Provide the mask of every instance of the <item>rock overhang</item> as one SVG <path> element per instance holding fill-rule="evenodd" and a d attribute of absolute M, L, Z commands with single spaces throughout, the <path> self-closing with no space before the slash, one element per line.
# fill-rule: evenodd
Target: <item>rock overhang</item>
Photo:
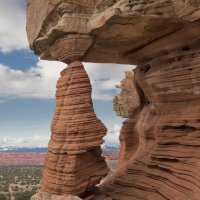
<path fill-rule="evenodd" d="M 138 104 L 128 111 L 128 118 L 123 124 L 120 134 L 121 143 L 119 161 L 121 167 L 117 171 L 114 176 L 108 179 L 102 184 L 98 186 L 98 191 L 94 190 L 94 179 L 97 172 L 103 172 L 94 168 L 94 175 L 90 180 L 90 184 L 86 188 L 86 192 L 92 192 L 97 200 L 100 192 L 107 199 L 116 199 L 125 200 L 134 199 L 159 200 L 170 199 L 177 200 L 184 199 L 198 200 L 200 195 L 199 185 L 200 181 L 199 165 L 200 127 L 199 123 L 200 75 L 200 39 L 199 35 L 200 25 L 200 14 L 199 9 L 200 1 L 196 0 L 120 0 L 116 1 L 112 0 L 99 1 L 95 8 L 93 0 L 77 1 L 55 1 L 55 7 L 41 16 L 45 19 L 39 25 L 37 16 L 35 20 L 35 34 L 35 38 L 29 23 L 28 36 L 33 49 L 42 59 L 59 60 L 70 64 L 69 67 L 78 62 L 84 61 L 91 62 L 104 62 L 137 64 L 134 74 L 133 82 L 138 98 Z M 54 138 L 67 136 L 66 144 L 73 140 L 78 142 L 75 129 L 69 129 L 66 135 L 62 132 L 64 126 L 70 122 L 71 116 L 63 123 L 63 118 L 57 118 L 58 114 L 63 112 L 70 114 L 73 109 L 78 107 L 76 102 L 82 103 L 79 88 L 83 81 L 76 77 L 81 84 L 70 92 L 74 100 L 69 101 L 69 93 L 62 95 L 70 83 L 67 79 L 57 97 L 58 107 L 55 113 L 55 120 L 60 119 L 55 129 Z M 82 196 L 84 191 L 79 192 L 79 181 L 74 184 L 74 188 L 71 188 L 71 183 L 67 181 L 62 192 L 59 187 L 52 193 L 47 184 L 43 187 L 44 191 L 50 194 L 63 194 L 71 193 L 71 189 L 75 190 L 73 194 Z M 94 147 L 93 151 L 98 153 L 90 156 L 101 160 L 100 149 L 91 139 L 91 143 Z M 78 145 L 76 151 L 78 160 L 83 148 Z M 70 111 L 65 112 L 66 108 L 59 109 L 59 104 L 63 105 L 68 106 Z M 69 152 L 69 156 L 74 155 L 74 146 Z M 84 163 L 85 159 L 81 156 L 83 160 L 83 169 L 89 162 Z M 97 138 L 98 145 L 103 142 L 100 138 Z M 49 182 L 47 172 L 43 177 Z M 82 116 L 78 114 L 78 122 L 82 120 Z M 84 7 L 83 2 L 92 2 Z M 82 128 L 78 133 L 82 137 Z M 55 147 L 49 149 L 55 153 Z M 75 103 L 74 107 L 70 106 L 71 102 Z M 56 183 L 52 178 L 52 186 Z M 85 153 L 91 154 L 91 149 Z M 97 161 L 93 166 L 99 166 Z M 81 94 L 84 98 L 89 95 Z M 89 103 L 92 108 L 91 101 L 89 97 Z M 73 170 L 79 169 L 73 166 Z M 76 96 L 74 91 L 79 92 Z M 66 163 L 65 160 L 60 166 Z M 40 5 L 45 1 L 40 1 Z M 70 74 L 66 75 L 71 78 Z M 77 163 L 73 161 L 71 164 Z"/>
<path fill-rule="evenodd" d="M 84 58 L 84 62 L 109 63 L 130 64 L 134 64 L 133 59 L 129 60 L 126 55 L 131 52 L 133 52 L 158 39 L 176 31 L 182 28 L 188 23 L 199 19 L 200 1 L 156 0 L 138 0 L 105 0 L 101 1 L 87 0 L 53 0 L 49 1 L 45 0 L 35 1 L 27 0 L 27 34 L 31 49 L 44 60 L 54 60 L 49 50 L 52 45 L 60 38 L 69 34 L 83 34 L 95 36 L 95 42 L 93 46 Z"/>

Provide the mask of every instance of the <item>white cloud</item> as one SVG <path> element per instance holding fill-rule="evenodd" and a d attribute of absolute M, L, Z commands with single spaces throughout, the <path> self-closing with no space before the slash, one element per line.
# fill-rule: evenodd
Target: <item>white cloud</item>
<path fill-rule="evenodd" d="M 27 72 L 23 72 L 19 70 L 13 70 L 6 66 L 0 65 L 0 85 L 1 83 L 0 95 L 5 98 L 54 98 L 56 82 L 59 76 L 59 72 L 64 68 L 65 64 L 57 62 L 42 61 L 40 60 L 35 67 L 31 67 Z M 0 51 L 4 53 L 14 51 L 12 50 L 28 49 L 28 43 L 26 33 L 26 17 L 25 0 L 20 0 L 14 1 L 12 0 L 0 1 Z M 130 69 L 134 68 L 131 66 L 111 64 L 100 64 L 86 63 L 85 67 L 90 77 L 93 88 L 93 99 L 111 100 L 117 91 L 117 89 L 113 86 L 116 84 L 124 77 L 124 70 Z"/>
<path fill-rule="evenodd" d="M 56 82 L 60 74 L 60 72 L 64 67 L 63 65 L 57 62 L 43 61 L 40 60 L 37 64 L 37 66 L 35 67 L 31 67 L 28 71 L 24 72 L 19 70 L 14 70 L 8 67 L 1 64 L 0 65 L 0 96 L 6 98 L 38 98 L 45 99 L 54 98 L 55 94 L 55 90 Z"/>
<path fill-rule="evenodd" d="M 28 49 L 28 43 L 26 33 L 26 24 L 25 20 L 26 20 L 25 0 L 9 0 L 3 1 L 4 0 L 0 1 L 0 51 L 5 53 L 13 51 L 13 50 Z"/>
<path fill-rule="evenodd" d="M 55 97 L 56 83 L 60 75 L 60 71 L 66 67 L 66 64 L 54 61 L 49 61 L 39 60 L 35 67 L 30 67 L 28 71 L 24 72 L 19 70 L 14 70 L 5 65 L 0 64 L 0 96 L 4 98 L 31 98 L 46 99 L 50 99 Z M 105 64 L 99 64 L 85 63 L 85 68 L 90 78 L 93 89 L 92 95 L 93 99 L 112 100 L 115 94 L 120 91 L 113 86 L 120 82 L 120 79 L 124 78 L 124 71 L 128 69 L 132 69 L 134 67 L 127 65 Z"/>
<path fill-rule="evenodd" d="M 126 70 L 131 70 L 136 67 L 135 66 L 129 65 L 109 64 L 86 63 L 85 63 L 84 65 L 87 72 L 91 80 L 91 82 L 93 89 L 93 93 L 92 95 L 93 99 L 109 100 L 113 99 L 115 94 L 120 92 L 119 91 L 119 90 L 115 88 L 115 85 L 119 83 L 121 79 L 125 77 L 124 72 Z"/>
<path fill-rule="evenodd" d="M 2 139 L 0 139 L 0 143 L 1 147 L 13 146 L 18 147 L 22 146 L 25 147 L 34 147 L 45 146 L 47 147 L 48 142 L 50 138 L 50 136 L 44 135 L 42 136 L 36 135 L 32 137 L 5 137 Z"/>
<path fill-rule="evenodd" d="M 118 145 L 119 143 L 119 137 L 121 126 L 117 124 L 114 124 L 114 126 L 113 130 L 107 132 L 107 134 L 104 138 L 105 142 L 105 144 L 110 145 Z"/>
<path fill-rule="evenodd" d="M 54 98 L 55 94 L 55 86 L 60 72 L 65 66 L 65 64 L 57 62 L 43 61 L 40 60 L 35 67 L 31 67 L 28 71 L 24 72 L 18 70 L 14 70 L 6 66 L 0 64 L 0 96 L 6 98 L 44 98 L 48 99 L 50 98 Z M 14 1 L 12 0 L 0 1 L 0 51 L 5 53 L 13 51 L 13 50 L 28 49 L 28 43 L 26 33 L 26 17 L 25 0 L 20 0 Z M 124 71 L 131 68 L 132 70 L 133 66 L 124 65 L 108 64 L 101 64 L 85 63 L 85 68 L 88 73 L 90 77 L 93 88 L 93 99 L 112 100 L 114 95 L 118 90 L 113 86 L 116 84 L 124 77 Z"/>
<path fill-rule="evenodd" d="M 4 103 L 6 99 L 13 98 L 28 98 L 49 99 L 55 97 L 56 83 L 59 76 L 60 72 L 66 65 L 62 63 L 39 60 L 36 65 L 31 67 L 25 72 L 18 70 L 14 70 L 7 66 L 0 64 L 0 94 L 1 98 L 0 103 Z M 1 0 L 0 5 L 0 52 L 7 53 L 11 52 L 15 50 L 28 49 L 28 42 L 26 34 L 26 19 L 25 0 Z M 90 77 L 93 89 L 93 94 L 92 92 L 93 99 L 108 100 L 113 100 L 114 94 L 120 91 L 113 86 L 119 83 L 122 78 L 124 78 L 124 71 L 135 67 L 133 66 L 110 64 L 101 64 L 85 63 L 85 68 Z M 0 146 L 36 146 L 46 144 L 49 140 L 47 136 L 36 136 L 30 137 L 5 137 L 0 140 Z M 109 131 L 106 137 L 106 144 L 118 144 L 119 129 L 119 125 L 115 124 L 113 131 Z"/>
<path fill-rule="evenodd" d="M 7 136 L 0 139 L 0 146 L 3 147 L 13 146 L 14 147 L 38 147 L 40 146 L 47 147 L 48 143 L 50 139 L 50 134 L 46 135 L 37 135 L 26 137 L 13 137 Z M 118 145 L 119 143 L 119 134 L 121 127 L 120 125 L 116 124 L 114 124 L 113 130 L 109 131 L 108 132 L 106 136 L 104 138 L 106 146 L 107 145 Z"/>

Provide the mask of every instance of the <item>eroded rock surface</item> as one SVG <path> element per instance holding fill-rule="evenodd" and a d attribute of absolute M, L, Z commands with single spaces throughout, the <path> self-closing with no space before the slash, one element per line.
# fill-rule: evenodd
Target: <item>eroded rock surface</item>
<path fill-rule="evenodd" d="M 56 195 L 50 196 L 44 193 L 38 192 L 40 193 L 38 193 L 33 196 L 32 197 L 30 200 L 84 200 L 76 196 L 68 195 L 62 195 L 64 196 Z M 89 200 L 92 198 L 88 199 Z"/>
<path fill-rule="evenodd" d="M 134 116 L 130 119 L 125 120 L 121 129 L 119 138 L 120 142 L 120 150 L 118 166 L 120 167 L 130 160 L 130 159 L 137 150 L 138 149 L 139 141 L 139 134 L 136 128 L 135 128 L 137 120 L 136 114 L 131 108 L 137 105 L 138 101 L 138 97 L 134 86 L 134 72 L 130 70 L 129 71 L 125 71 L 125 78 L 121 80 L 120 84 L 116 85 L 116 87 L 121 89 L 121 92 L 117 95 L 115 97 L 113 101 L 113 108 L 118 116 L 122 116 L 124 118 L 129 118 L 130 114 L 134 113 Z"/>
<path fill-rule="evenodd" d="M 100 146 L 104 142 L 102 139 L 106 134 L 107 129 L 96 116 L 93 109 L 91 97 L 91 85 L 87 74 L 81 62 L 72 62 L 68 67 L 61 72 L 61 76 L 57 83 L 56 100 L 56 105 L 55 114 L 51 126 L 52 135 L 48 147 L 48 151 L 45 158 L 45 167 L 42 180 L 41 190 L 51 195 L 57 194 L 66 194 L 81 195 L 86 191 L 91 191 L 100 181 L 106 175 L 109 170 L 107 167 L 105 160 L 101 155 L 102 152 Z"/>
<path fill-rule="evenodd" d="M 142 199 L 151 200 L 155 199 L 164 200 L 168 199 L 172 200 L 198 200 L 200 196 L 200 182 L 199 163 L 200 143 L 199 136 L 200 132 L 199 119 L 199 114 L 200 84 L 199 80 L 200 62 L 200 49 L 198 33 L 200 29 L 200 22 L 194 22 L 179 31 L 158 40 L 135 52 L 130 53 L 128 57 L 138 64 L 135 73 L 135 78 L 137 83 L 140 87 L 138 91 L 140 95 L 140 114 L 136 126 L 139 133 L 140 139 L 139 147 L 136 153 L 125 166 L 123 166 L 113 178 L 109 180 L 100 187 L 103 193 L 110 195 L 114 199 Z"/>
<path fill-rule="evenodd" d="M 35 0 L 37 1 L 27 0 L 27 30 L 30 46 L 42 59 L 55 60 L 50 53 L 50 46 L 55 43 L 56 40 L 65 35 L 70 34 L 87 34 L 96 36 L 96 41 L 94 46 L 84 59 L 87 62 L 95 62 L 122 63 L 133 64 L 130 60 L 124 59 L 123 55 L 127 53 L 131 50 L 136 50 L 157 39 L 178 30 L 184 26 L 185 21 L 192 21 L 199 18 L 198 13 L 200 2 L 197 0 L 192 1 L 190 0 L 139 0 L 140 1 L 132 0 L 62 0 Z"/>
<path fill-rule="evenodd" d="M 125 78 L 120 81 L 120 84 L 116 85 L 116 87 L 121 89 L 121 92 L 115 96 L 115 97 L 113 100 L 113 108 L 118 116 L 122 116 L 124 118 L 128 118 L 128 112 L 130 109 L 132 107 L 136 105 L 138 100 L 137 97 L 137 96 L 133 83 L 134 76 L 134 72 L 130 70 L 129 71 L 125 71 Z"/>
<path fill-rule="evenodd" d="M 199 37 L 200 27 L 200 0 L 194 0 L 109 0 L 96 1 L 88 0 L 49 0 L 33 1 L 27 0 L 28 4 L 27 20 L 27 29 L 30 46 L 42 59 L 53 60 L 59 60 L 69 63 L 75 61 L 69 49 L 73 50 L 70 44 L 60 58 L 52 52 L 54 45 L 59 43 L 60 39 L 64 41 L 68 35 L 86 35 L 94 41 L 76 59 L 88 62 L 102 62 L 138 65 L 134 72 L 134 83 L 138 96 L 138 105 L 132 107 L 127 120 L 123 124 L 120 137 L 121 145 L 119 159 L 120 167 L 112 177 L 99 186 L 93 199 L 144 200 L 199 200 L 200 194 L 200 167 L 199 162 L 200 148 L 200 127 L 199 123 L 200 101 L 200 41 Z M 93 187 L 96 181 L 87 177 L 94 173 L 100 179 L 99 172 L 104 172 L 94 164 L 99 162 L 101 151 L 99 147 L 101 139 L 97 138 L 89 144 L 95 143 L 94 148 L 86 153 L 86 145 L 77 145 L 80 140 L 74 135 L 67 140 L 68 145 L 63 149 L 61 144 L 66 137 L 62 134 L 65 129 L 62 120 L 58 120 L 60 124 L 53 129 L 53 138 L 50 144 L 49 159 L 46 160 L 47 169 L 44 173 L 46 188 L 50 193 L 71 192 L 78 194 Z M 79 188 L 75 183 L 80 183 L 69 173 L 78 171 L 86 168 L 85 177 L 77 175 L 78 179 L 82 183 Z M 92 165 L 91 174 L 87 174 L 88 162 L 82 166 L 87 157 L 97 159 Z M 62 116 L 69 107 L 63 104 L 62 109 L 57 111 L 52 126 L 57 121 L 56 116 Z M 72 154 L 80 160 L 80 164 L 74 161 Z M 104 161 L 100 161 L 102 168 L 106 170 Z M 58 95 L 58 103 L 63 102 L 62 98 Z M 74 187 L 67 186 L 68 179 Z M 75 90 L 68 94 L 73 97 Z M 67 103 L 72 104 L 66 95 Z M 81 98 L 88 97 L 85 93 Z M 57 135 L 57 129 L 62 131 Z M 72 142 L 78 142 L 73 147 Z M 87 156 L 78 158 L 82 154 Z M 55 140 L 55 145 L 50 146 Z M 78 87 L 82 86 L 80 81 Z M 70 164 L 66 162 L 69 158 Z M 60 185 L 67 183 L 64 187 Z M 32 13 L 39 13 L 38 16 Z M 53 165 L 48 163 L 58 163 Z M 52 167 L 52 172 L 48 170 Z M 79 101 L 75 98 L 74 102 Z M 47 188 L 52 187 L 57 189 Z"/>

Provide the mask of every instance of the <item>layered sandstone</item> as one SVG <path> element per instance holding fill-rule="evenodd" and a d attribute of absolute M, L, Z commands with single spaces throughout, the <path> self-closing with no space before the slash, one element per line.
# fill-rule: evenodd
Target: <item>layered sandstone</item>
<path fill-rule="evenodd" d="M 41 191 L 45 192 L 51 195 L 57 194 L 66 194 L 81 195 L 85 192 L 93 189 L 95 185 L 99 183 L 102 177 L 106 176 L 108 169 L 104 158 L 101 156 L 102 152 L 100 146 L 104 141 L 101 139 L 105 136 L 107 129 L 96 116 L 93 109 L 91 97 L 91 92 L 92 90 L 89 78 L 81 62 L 73 62 L 61 72 L 61 76 L 57 83 L 56 100 L 56 105 L 55 114 L 51 126 L 52 135 L 48 147 L 48 151 L 45 157 L 45 167 L 42 180 Z"/>
<path fill-rule="evenodd" d="M 138 120 L 136 112 L 133 111 L 132 107 L 136 106 L 138 102 L 138 99 L 136 91 L 134 85 L 134 72 L 130 70 L 129 71 L 125 71 L 125 78 L 121 80 L 120 84 L 116 85 L 116 87 L 121 89 L 121 92 L 114 97 L 113 102 L 113 108 L 118 116 L 122 116 L 124 118 L 129 118 L 130 114 L 135 115 L 131 118 L 133 119 L 128 119 L 123 122 L 123 125 L 120 131 L 120 137 L 119 135 L 120 145 L 120 149 L 118 165 L 120 167 L 130 160 L 130 159 L 137 150 L 138 149 L 139 141 L 139 135 L 137 129 L 135 128 L 137 120 Z"/>
<path fill-rule="evenodd" d="M 52 60 L 59 60 L 69 63 L 75 61 L 68 51 L 70 47 L 66 47 L 65 59 L 55 58 L 52 50 L 54 46 L 61 38 L 66 39 L 67 35 L 88 35 L 89 38 L 93 37 L 90 47 L 86 46 L 84 56 L 81 52 L 78 59 L 88 62 L 102 62 L 130 64 L 138 65 L 134 72 L 134 84 L 138 97 L 138 104 L 130 109 L 128 118 L 123 124 L 120 137 L 121 145 L 119 159 L 120 167 L 112 177 L 108 179 L 96 189 L 94 199 L 145 200 L 199 200 L 200 194 L 199 148 L 200 144 L 199 137 L 200 129 L 199 125 L 200 75 L 200 41 L 199 37 L 200 25 L 200 0 L 194 0 L 129 0 L 107 0 L 97 1 L 87 0 L 83 1 L 73 0 L 50 1 L 42 0 L 38 3 L 28 0 L 27 25 L 28 36 L 31 48 L 43 59 Z M 58 181 L 64 177 L 57 157 L 54 163 L 58 163 L 59 167 L 47 176 L 43 173 L 46 181 L 50 181 L 49 185 L 64 184 Z M 66 147 L 64 155 L 68 155 L 67 148 L 72 152 L 76 152 L 76 156 L 84 150 L 86 146 L 72 146 L 70 142 Z M 69 192 L 72 188 L 59 187 L 57 191 Z M 81 191 L 79 187 L 74 184 L 74 179 L 69 179 L 74 186 L 73 191 Z M 77 169 L 87 169 L 87 161 L 85 165 L 81 165 Z M 56 181 L 51 177 L 54 173 L 58 174 Z M 77 137 L 73 134 L 72 141 L 77 141 Z M 61 164 L 68 166 L 66 160 Z M 86 177 L 78 180 L 88 181 Z M 62 122 L 57 128 L 63 128 Z M 57 152 L 60 147 L 51 150 Z M 99 145 L 98 138 L 94 142 Z M 36 16 L 32 13 L 42 13 Z M 99 150 L 97 162 L 100 157 Z M 67 178 L 69 173 L 64 173 Z M 94 171 L 99 169 L 93 167 Z"/>
<path fill-rule="evenodd" d="M 122 199 L 145 199 L 149 200 L 153 199 L 188 200 L 198 200 L 200 196 L 199 150 L 200 143 L 199 136 L 200 132 L 199 121 L 199 110 L 200 88 L 199 75 L 200 67 L 199 63 L 200 57 L 199 39 L 198 35 L 200 28 L 199 22 L 195 22 L 187 25 L 182 29 L 176 32 L 158 40 L 135 52 L 130 53 L 127 57 L 137 63 L 137 67 L 135 70 L 135 75 L 136 83 L 140 86 L 138 91 L 141 95 L 140 101 L 140 105 L 143 109 L 140 110 L 140 115 L 136 126 L 140 136 L 140 140 L 139 149 L 126 165 L 120 169 L 113 179 L 109 180 L 100 187 L 102 192 L 110 195 L 113 199 L 117 198 Z"/>
<path fill-rule="evenodd" d="M 55 41 L 63 36 L 70 34 L 83 34 L 96 36 L 96 40 L 94 46 L 88 53 L 84 60 L 87 62 L 103 62 L 112 63 L 133 64 L 130 60 L 124 59 L 123 55 L 127 53 L 131 50 L 137 50 L 159 38 L 178 30 L 184 26 L 185 21 L 192 21 L 198 19 L 199 1 L 197 0 L 145 0 L 94 0 L 34 0 L 36 1 L 27 0 L 27 33 L 30 46 L 42 59 L 51 60 L 55 59 L 50 52 L 50 46 L 55 43 Z"/>

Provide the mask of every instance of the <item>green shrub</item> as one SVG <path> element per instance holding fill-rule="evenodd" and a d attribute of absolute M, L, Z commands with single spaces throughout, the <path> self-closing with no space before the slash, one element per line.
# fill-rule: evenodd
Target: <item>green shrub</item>
<path fill-rule="evenodd" d="M 6 196 L 4 194 L 0 194 L 0 200 L 7 200 Z"/>
<path fill-rule="evenodd" d="M 24 192 L 18 192 L 14 194 L 15 198 L 15 200 L 30 200 L 30 198 L 36 193 L 33 191 L 26 191 Z"/>

